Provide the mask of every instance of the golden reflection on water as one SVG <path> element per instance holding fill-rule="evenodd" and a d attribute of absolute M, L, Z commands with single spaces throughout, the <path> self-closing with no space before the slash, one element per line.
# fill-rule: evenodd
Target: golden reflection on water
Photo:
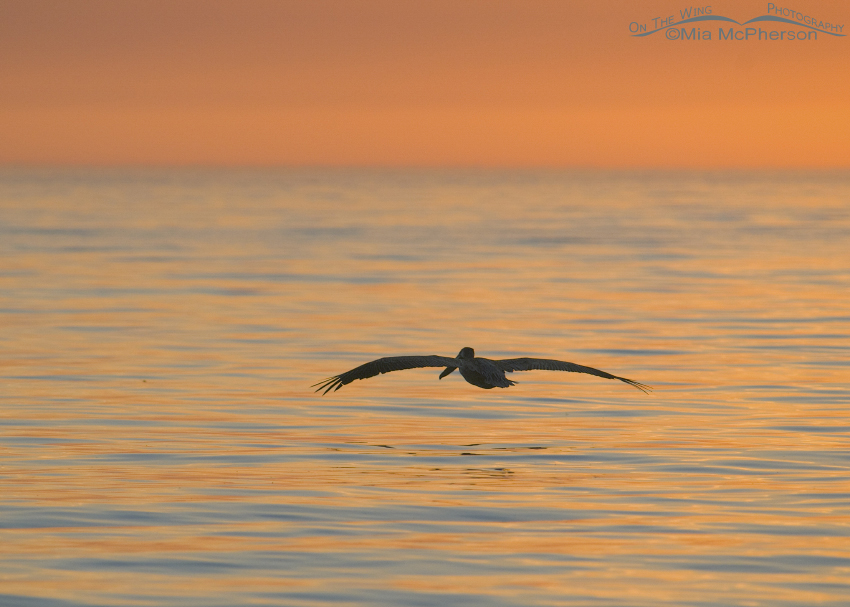
<path fill-rule="evenodd" d="M 185 172 L 129 174 L 5 174 L 0 191 L 0 322 L 3 326 L 0 404 L 0 602 L 29 605 L 50 597 L 74 605 L 283 604 L 465 604 L 476 605 L 841 604 L 850 598 L 847 347 L 850 215 L 846 206 L 850 183 L 842 176 L 567 175 L 491 175 L 335 173 L 234 173 L 221 176 Z M 542 372 L 514 374 L 515 388 L 484 392 L 433 368 L 379 376 L 319 398 L 308 385 L 379 356 L 408 353 L 453 355 L 464 345 L 487 357 L 545 356 L 594 366 L 656 386 L 652 396 L 601 378 Z"/>

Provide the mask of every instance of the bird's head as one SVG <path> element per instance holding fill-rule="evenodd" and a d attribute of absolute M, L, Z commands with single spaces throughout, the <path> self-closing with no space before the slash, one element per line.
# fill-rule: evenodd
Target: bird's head
<path fill-rule="evenodd" d="M 470 359 L 474 358 L 474 349 L 470 347 L 463 347 L 457 356 L 458 359 Z"/>

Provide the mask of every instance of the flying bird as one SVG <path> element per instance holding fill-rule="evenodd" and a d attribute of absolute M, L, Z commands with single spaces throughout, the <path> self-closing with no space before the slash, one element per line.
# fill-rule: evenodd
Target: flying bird
<path fill-rule="evenodd" d="M 364 364 L 344 373 L 326 379 L 313 385 L 318 387 L 315 392 L 324 390 L 323 394 L 338 390 L 343 386 L 352 382 L 399 370 L 430 367 L 446 367 L 439 375 L 439 380 L 457 370 L 468 383 L 486 389 L 509 387 L 517 383 L 505 377 L 506 372 L 534 370 L 550 370 L 583 373 L 609 379 L 620 380 L 646 393 L 651 390 L 650 386 L 593 368 L 559 360 L 532 358 L 522 358 L 495 360 L 475 356 L 473 348 L 464 346 L 455 358 L 432 355 L 428 356 L 405 356 L 381 358 Z"/>

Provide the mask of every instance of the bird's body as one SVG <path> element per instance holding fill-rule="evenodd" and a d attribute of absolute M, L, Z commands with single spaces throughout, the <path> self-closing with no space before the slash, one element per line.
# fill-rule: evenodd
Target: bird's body
<path fill-rule="evenodd" d="M 331 377 L 313 386 L 319 386 L 316 392 L 324 390 L 323 394 L 341 387 L 357 379 L 364 379 L 388 372 L 406 369 L 432 367 L 446 367 L 440 375 L 440 379 L 457 370 L 468 383 L 484 389 L 511 387 L 515 382 L 506 378 L 505 372 L 532 370 L 554 370 L 583 373 L 605 378 L 620 380 L 645 392 L 649 390 L 649 386 L 593 368 L 563 361 L 549 359 L 525 358 L 494 360 L 475 356 L 472 348 L 464 347 L 455 358 L 436 356 L 412 356 L 388 357 L 375 360 L 336 376 Z"/>

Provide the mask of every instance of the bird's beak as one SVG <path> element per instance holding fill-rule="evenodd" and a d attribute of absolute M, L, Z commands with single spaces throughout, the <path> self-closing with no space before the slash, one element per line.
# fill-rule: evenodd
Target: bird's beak
<path fill-rule="evenodd" d="M 441 379 L 455 371 L 458 367 L 448 367 L 439 375 L 439 379 Z"/>

